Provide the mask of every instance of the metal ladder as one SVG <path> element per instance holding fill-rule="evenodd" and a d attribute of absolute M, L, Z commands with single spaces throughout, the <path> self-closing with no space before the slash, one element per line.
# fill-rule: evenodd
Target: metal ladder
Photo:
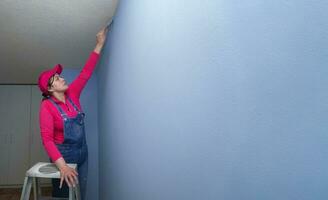
<path fill-rule="evenodd" d="M 33 186 L 34 200 L 40 200 L 45 198 L 43 197 L 41 197 L 41 191 L 38 178 L 48 178 L 52 179 L 54 178 L 59 179 L 60 177 L 60 173 L 58 169 L 55 164 L 46 162 L 38 162 L 27 171 L 26 174 L 20 200 L 29 200 L 31 188 L 33 183 Z M 69 187 L 69 200 L 80 200 L 80 189 L 78 184 L 74 187 Z M 78 165 L 74 164 L 68 164 L 71 168 L 76 169 Z M 62 199 L 68 199 L 66 198 L 46 198 L 47 199 L 57 200 Z"/>

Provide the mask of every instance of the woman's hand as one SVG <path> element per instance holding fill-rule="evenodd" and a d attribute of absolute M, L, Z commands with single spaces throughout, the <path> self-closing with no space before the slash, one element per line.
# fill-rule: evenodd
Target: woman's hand
<path fill-rule="evenodd" d="M 60 170 L 60 184 L 59 188 L 61 188 L 64 180 L 66 180 L 65 181 L 69 187 L 75 187 L 78 182 L 78 174 L 75 169 L 72 168 L 67 165 L 64 165 Z"/>
<path fill-rule="evenodd" d="M 106 27 L 104 27 L 97 33 L 96 38 L 96 46 L 94 50 L 95 52 L 99 54 L 101 51 L 105 43 L 108 30 L 108 29 L 107 25 Z"/>
<path fill-rule="evenodd" d="M 61 188 L 64 180 L 66 180 L 65 181 L 69 187 L 75 187 L 75 186 L 78 182 L 78 174 L 75 169 L 72 168 L 68 166 L 63 158 L 61 157 L 55 161 L 56 166 L 59 168 L 60 172 L 60 184 L 59 188 Z"/>

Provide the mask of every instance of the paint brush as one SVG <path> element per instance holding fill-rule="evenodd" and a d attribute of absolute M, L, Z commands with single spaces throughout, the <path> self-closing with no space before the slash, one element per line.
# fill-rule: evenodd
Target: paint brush
<path fill-rule="evenodd" d="M 112 17 L 109 21 L 108 19 L 108 22 L 106 24 L 106 28 L 109 29 L 110 29 L 114 21 Z"/>

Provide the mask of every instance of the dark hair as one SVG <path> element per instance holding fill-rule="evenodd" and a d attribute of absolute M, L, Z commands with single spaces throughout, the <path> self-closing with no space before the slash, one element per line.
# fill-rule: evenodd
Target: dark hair
<path fill-rule="evenodd" d="M 43 98 L 42 101 L 46 100 L 46 99 L 50 98 L 50 94 L 42 93 Z"/>
<path fill-rule="evenodd" d="M 51 76 L 48 81 L 48 87 L 51 87 L 54 81 L 54 78 L 55 74 Z"/>
<path fill-rule="evenodd" d="M 51 87 L 54 81 L 54 76 L 55 74 L 51 76 L 48 81 L 48 86 L 47 84 L 48 88 Z M 51 94 L 49 92 L 47 93 L 42 93 L 43 98 L 42 101 L 47 99 L 50 98 Z"/>

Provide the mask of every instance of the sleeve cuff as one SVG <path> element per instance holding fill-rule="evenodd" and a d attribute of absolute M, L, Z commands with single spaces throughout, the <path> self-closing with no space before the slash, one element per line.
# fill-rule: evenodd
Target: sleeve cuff
<path fill-rule="evenodd" d="M 100 55 L 101 54 L 94 51 L 92 51 L 91 55 L 93 55 L 99 57 Z"/>

